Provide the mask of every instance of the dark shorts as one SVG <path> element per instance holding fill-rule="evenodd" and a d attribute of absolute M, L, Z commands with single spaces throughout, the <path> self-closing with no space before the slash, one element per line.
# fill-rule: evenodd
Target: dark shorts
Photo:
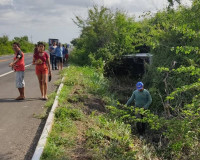
<path fill-rule="evenodd" d="M 63 63 L 63 58 L 61 57 L 56 57 L 57 62 Z"/>

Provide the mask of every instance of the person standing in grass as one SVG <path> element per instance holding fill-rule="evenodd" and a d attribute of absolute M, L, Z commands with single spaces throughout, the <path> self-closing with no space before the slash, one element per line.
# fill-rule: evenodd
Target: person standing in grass
<path fill-rule="evenodd" d="M 15 99 L 18 100 L 23 100 L 25 99 L 24 90 L 25 84 L 24 77 L 25 65 L 24 58 L 24 54 L 21 50 L 20 48 L 20 44 L 16 42 L 14 42 L 13 45 L 13 49 L 15 53 L 14 57 L 13 62 L 9 64 L 9 67 L 12 67 L 12 70 L 13 68 L 16 74 L 16 89 L 17 87 L 20 94 L 20 96 Z"/>
<path fill-rule="evenodd" d="M 128 101 L 127 101 L 126 105 L 128 106 L 133 102 L 135 103 L 135 107 L 141 108 L 148 109 L 148 108 L 152 101 L 152 98 L 148 90 L 144 89 L 144 84 L 141 82 L 137 82 L 136 86 L 136 90 L 134 91 L 133 91 L 132 95 Z M 136 124 L 137 128 L 138 131 L 141 136 L 145 133 L 146 124 L 144 123 L 139 122 Z M 139 118 L 143 119 L 143 115 L 141 114 L 137 114 L 136 117 Z"/>
<path fill-rule="evenodd" d="M 33 60 L 33 65 L 36 65 L 35 70 L 36 74 L 38 78 L 41 94 L 41 98 L 42 100 L 46 100 L 48 99 L 47 96 L 47 87 L 48 75 L 51 76 L 51 72 L 49 56 L 48 55 L 45 51 L 45 44 L 41 42 L 38 42 L 38 51 L 35 55 L 34 53 Z"/>
<path fill-rule="evenodd" d="M 58 70 L 62 70 L 63 66 L 63 48 L 61 44 L 62 43 L 59 43 L 57 48 L 55 49 L 56 59 L 58 63 Z"/>

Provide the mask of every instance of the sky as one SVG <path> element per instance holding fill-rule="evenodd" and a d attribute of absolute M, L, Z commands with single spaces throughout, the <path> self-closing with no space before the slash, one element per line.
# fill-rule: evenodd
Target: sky
<path fill-rule="evenodd" d="M 36 43 L 39 41 L 43 41 L 48 42 L 48 39 L 51 38 L 59 39 L 61 43 L 70 43 L 71 40 L 79 37 L 80 33 L 80 29 L 75 25 L 72 19 L 75 19 L 75 15 L 86 19 L 87 17 L 88 9 L 95 5 L 103 5 L 113 10 L 118 9 L 125 11 L 131 16 L 135 16 L 137 21 L 139 15 L 144 14 L 142 13 L 150 11 L 155 14 L 157 11 L 167 7 L 167 0 L 0 0 L 0 37 L 7 35 L 11 41 L 15 37 L 28 36 L 30 42 Z M 183 5 L 190 5 L 192 1 L 188 0 L 182 0 Z"/>

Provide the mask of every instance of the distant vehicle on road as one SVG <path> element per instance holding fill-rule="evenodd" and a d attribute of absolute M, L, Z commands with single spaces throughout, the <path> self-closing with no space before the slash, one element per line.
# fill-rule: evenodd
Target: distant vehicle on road
<path fill-rule="evenodd" d="M 50 37 L 49 42 L 49 46 L 50 46 L 54 43 L 52 42 L 56 42 L 58 44 L 59 43 L 59 39 L 51 39 Z"/>

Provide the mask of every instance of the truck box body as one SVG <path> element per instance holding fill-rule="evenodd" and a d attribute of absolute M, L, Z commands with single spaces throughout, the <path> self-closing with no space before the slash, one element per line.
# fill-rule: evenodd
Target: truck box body
<path fill-rule="evenodd" d="M 50 37 L 49 42 L 49 46 L 50 46 L 54 43 L 52 42 L 56 42 L 57 46 L 59 42 L 59 39 L 51 39 Z"/>

